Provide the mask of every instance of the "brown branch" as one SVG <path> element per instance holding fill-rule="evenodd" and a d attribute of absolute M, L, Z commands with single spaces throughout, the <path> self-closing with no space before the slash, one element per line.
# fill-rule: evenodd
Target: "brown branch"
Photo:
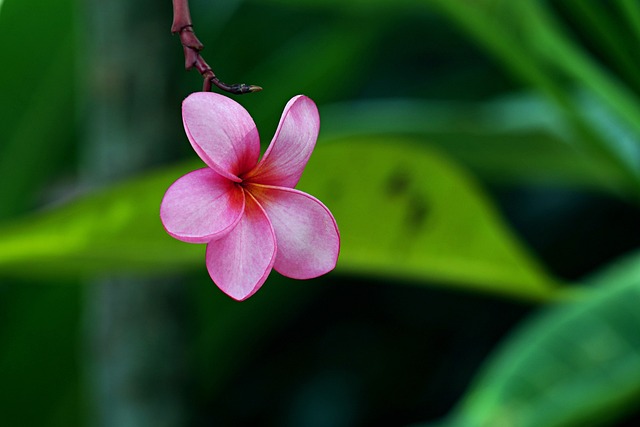
<path fill-rule="evenodd" d="M 173 34 L 178 33 L 183 47 L 185 59 L 185 68 L 188 70 L 195 68 L 204 77 L 203 91 L 210 91 L 213 84 L 224 91 L 235 94 L 243 94 L 262 90 L 260 86 L 241 84 L 237 84 L 229 85 L 219 80 L 211 68 L 202 57 L 199 52 L 205 47 L 198 39 L 193 30 L 193 26 L 190 15 L 188 0 L 173 0 L 173 13 L 174 15 L 171 30 Z"/>

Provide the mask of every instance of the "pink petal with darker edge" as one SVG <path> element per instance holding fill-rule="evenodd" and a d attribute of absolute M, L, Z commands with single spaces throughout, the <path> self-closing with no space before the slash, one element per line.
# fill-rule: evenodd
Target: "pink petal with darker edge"
<path fill-rule="evenodd" d="M 227 97 L 211 92 L 198 92 L 190 94 L 184 101 L 182 106 L 183 123 L 189 140 L 195 151 L 205 163 L 221 175 L 237 182 L 241 180 L 237 177 L 246 172 L 256 165 L 260 154 L 259 136 L 254 122 L 250 115 L 241 105 Z"/>
<path fill-rule="evenodd" d="M 254 195 L 266 212 L 276 234 L 278 250 L 274 267 L 278 272 L 285 276 L 296 279 L 308 279 L 320 276 L 335 268 L 340 248 L 340 236 L 334 217 L 325 205 L 312 196 L 298 190 L 288 188 L 256 185 L 249 185 L 246 189 Z"/>
<path fill-rule="evenodd" d="M 180 240 L 192 243 L 206 243 L 227 233 L 240 221 L 244 208 L 244 191 L 237 185 L 208 168 L 202 168 L 186 174 L 173 183 L 166 192 L 161 203 L 160 212 L 161 220 L 168 234 Z"/>
<path fill-rule="evenodd" d="M 209 273 L 212 279 L 221 290 L 234 299 L 241 301 L 251 296 L 262 286 L 272 269 L 275 259 L 277 250 L 276 239 L 273 228 L 265 212 L 251 194 L 245 193 L 245 210 L 241 220 L 231 232 L 224 237 L 208 244 L 206 254 L 206 262 Z"/>
<path fill-rule="evenodd" d="M 285 108 L 275 135 L 271 143 L 260 162 L 252 171 L 245 175 L 245 179 L 255 183 L 293 188 L 298 182 L 315 146 L 319 131 L 320 123 L 318 110 L 314 102 L 306 96 L 298 95 L 290 100 Z"/>

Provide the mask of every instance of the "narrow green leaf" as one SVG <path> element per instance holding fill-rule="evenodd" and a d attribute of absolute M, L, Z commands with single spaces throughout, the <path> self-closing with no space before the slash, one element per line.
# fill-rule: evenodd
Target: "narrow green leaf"
<path fill-rule="evenodd" d="M 604 3 L 592 2 L 586 2 L 579 0 L 571 0 L 565 5 L 569 11 L 577 16 L 578 23 L 583 25 L 584 32 L 590 36 L 593 40 L 618 68 L 624 76 L 625 80 L 633 84 L 637 87 L 640 82 L 637 71 L 637 66 L 634 62 L 635 43 L 629 43 L 629 37 L 625 32 L 625 28 L 613 19 L 609 14 Z M 627 49 L 631 46 L 631 50 Z"/>
<path fill-rule="evenodd" d="M 592 156 L 597 157 L 623 173 L 628 187 L 635 191 L 629 196 L 637 198 L 640 186 L 640 176 L 634 166 L 605 138 L 600 135 L 589 120 L 581 112 L 579 106 L 571 97 L 571 88 L 561 85 L 554 75 L 554 66 L 570 74 L 601 99 L 633 127 L 638 130 L 638 123 L 631 120 L 640 107 L 633 96 L 624 92 L 624 87 L 605 73 L 583 52 L 571 43 L 553 23 L 550 17 L 544 13 L 543 2 L 455 2 L 443 0 L 433 0 L 429 4 L 439 9 L 462 27 L 474 40 L 501 61 L 508 70 L 525 82 L 530 84 L 555 102 L 565 114 L 583 148 Z"/>
<path fill-rule="evenodd" d="M 589 156 L 578 148 L 579 144 L 573 141 L 569 125 L 562 114 L 543 98 L 532 93 L 522 93 L 482 103 L 438 102 L 415 99 L 391 99 L 369 100 L 332 104 L 321 108 L 324 121 L 322 132 L 332 138 L 377 135 L 406 135 L 417 136 L 427 144 L 436 146 L 486 180 L 493 182 L 513 184 L 528 183 L 561 186 L 579 186 L 609 190 L 616 193 L 632 191 L 620 170 L 597 157 Z M 619 128 L 612 119 L 601 114 L 591 114 L 594 126 L 601 126 L 606 134 L 624 134 L 624 129 Z M 582 101 L 583 107 L 593 104 Z"/>
<path fill-rule="evenodd" d="M 635 37 L 634 36 L 633 41 L 637 44 L 640 40 L 640 6 L 636 0 L 618 0 L 616 3 L 620 9 L 621 15 L 627 20 L 628 27 Z"/>
<path fill-rule="evenodd" d="M 532 299 L 544 299 L 554 296 L 554 281 L 541 270 L 509 231 L 471 178 L 436 152 L 399 137 L 372 138 L 368 137 L 318 145 L 299 187 L 322 199 L 335 214 L 342 234 L 342 250 L 338 266 L 338 272 L 399 278 L 418 283 L 434 282 Z M 204 246 L 178 242 L 165 234 L 159 220 L 158 207 L 164 191 L 181 174 L 198 166 L 191 165 L 165 171 L 83 199 L 75 203 L 22 222 L 7 225 L 0 232 L 0 272 L 22 275 L 40 274 L 51 275 L 114 270 L 158 271 L 197 266 L 204 268 Z"/>
<path fill-rule="evenodd" d="M 583 300 L 563 304 L 546 309 L 518 330 L 490 359 L 485 368 L 462 402 L 442 425 L 453 427 L 470 427 L 510 425 L 522 427 L 568 427 L 607 425 L 635 405 L 640 394 L 640 314 L 637 301 L 640 297 L 640 256 L 637 255 L 611 268 L 591 282 L 592 289 Z"/>
<path fill-rule="evenodd" d="M 602 66 L 568 36 L 565 29 L 547 9 L 542 2 L 519 2 L 523 30 L 529 35 L 529 47 L 533 48 L 535 52 L 579 82 L 626 121 L 636 133 L 640 133 L 640 100 L 624 83 L 605 71 Z"/>

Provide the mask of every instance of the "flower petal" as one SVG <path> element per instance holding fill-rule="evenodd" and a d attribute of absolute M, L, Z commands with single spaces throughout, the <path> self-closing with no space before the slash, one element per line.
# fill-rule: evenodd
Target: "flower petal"
<path fill-rule="evenodd" d="M 315 146 L 319 131 L 320 122 L 318 110 L 314 102 L 308 97 L 300 95 L 291 99 L 285 108 L 275 135 L 269 147 L 258 165 L 243 178 L 255 183 L 293 188 L 298 182 Z"/>
<path fill-rule="evenodd" d="M 246 188 L 254 195 L 266 212 L 271 222 L 275 232 L 278 246 L 278 250 L 274 267 L 282 275 L 296 279 L 310 279 L 324 274 L 332 270 L 336 264 L 340 248 L 340 236 L 334 217 L 324 204 L 312 196 L 298 190 L 288 188 L 257 185 L 250 185 Z"/>
<path fill-rule="evenodd" d="M 211 92 L 197 92 L 191 94 L 183 101 L 182 110 L 184 127 L 191 145 L 204 162 L 221 175 L 237 182 L 241 180 L 237 177 L 246 172 L 256 165 L 260 152 L 259 136 L 254 122 L 250 115 L 241 105 L 227 97 Z"/>
<path fill-rule="evenodd" d="M 161 203 L 160 212 L 161 220 L 168 234 L 177 239 L 192 243 L 206 243 L 227 233 L 240 221 L 244 208 L 244 191 L 231 181 L 219 175 L 209 168 L 202 168 L 189 173 L 180 178 L 172 184 L 166 192 Z"/>
<path fill-rule="evenodd" d="M 244 214 L 235 228 L 226 236 L 218 240 L 210 242 L 207 247 L 206 262 L 209 273 L 212 279 L 222 291 L 237 300 L 243 300 L 254 294 L 263 285 L 271 270 L 275 260 L 277 249 L 275 234 L 272 226 L 266 214 L 262 208 L 250 194 L 246 193 L 245 198 L 246 202 Z"/>

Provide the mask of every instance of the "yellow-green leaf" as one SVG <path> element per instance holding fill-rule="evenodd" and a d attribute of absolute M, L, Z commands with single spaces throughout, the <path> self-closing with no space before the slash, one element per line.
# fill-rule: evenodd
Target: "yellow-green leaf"
<path fill-rule="evenodd" d="M 539 267 L 505 225 L 484 194 L 471 177 L 433 149 L 412 142 L 410 138 L 386 137 L 358 137 L 321 146 L 314 153 L 299 187 L 323 200 L 333 212 L 341 230 L 342 248 L 338 271 L 353 273 L 469 287 L 475 289 L 534 298 L 545 298 L 555 289 L 550 278 Z"/>
<path fill-rule="evenodd" d="M 335 214 L 342 235 L 342 249 L 336 272 L 402 280 L 410 282 L 462 286 L 473 289 L 534 299 L 544 299 L 554 295 L 555 285 L 510 232 L 481 190 L 469 176 L 437 152 L 399 137 L 372 138 L 361 137 L 319 144 L 298 187 L 322 199 Z M 24 275 L 74 275 L 88 272 L 131 271 L 150 273 L 182 268 L 204 268 L 204 246 L 178 242 L 165 233 L 159 220 L 158 207 L 164 191 L 180 175 L 201 165 L 189 164 L 162 171 L 118 186 L 102 193 L 90 195 L 66 206 L 14 223 L 6 224 L 0 231 L 0 274 Z"/>

